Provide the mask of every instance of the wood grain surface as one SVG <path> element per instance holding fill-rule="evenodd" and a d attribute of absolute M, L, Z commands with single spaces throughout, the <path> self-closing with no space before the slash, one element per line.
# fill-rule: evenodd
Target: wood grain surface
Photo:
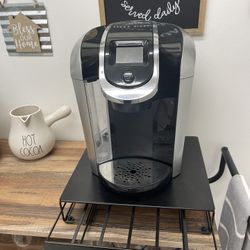
<path fill-rule="evenodd" d="M 47 236 L 59 211 L 58 200 L 80 157 L 85 146 L 83 142 L 72 142 L 58 141 L 53 151 L 47 156 L 41 159 L 33 161 L 26 161 L 20 160 L 13 156 L 9 149 L 7 142 L 4 140 L 0 140 L 0 233 L 6 234 L 29 235 L 43 237 Z"/>
<path fill-rule="evenodd" d="M 12 235 L 7 235 L 4 234 L 0 235 L 0 250 L 44 250 L 43 246 L 44 238 L 36 237 L 32 237 L 30 240 L 29 244 L 25 245 L 18 245 L 14 243 L 14 239 Z"/>
<path fill-rule="evenodd" d="M 86 145 L 81 142 L 74 142 L 58 141 L 53 151 L 47 156 L 39 160 L 33 161 L 25 161 L 17 159 L 11 154 L 6 140 L 0 140 L 0 250 L 11 249 L 22 249 L 12 244 L 13 240 L 12 235 L 21 235 L 34 236 L 30 246 L 24 249 L 42 250 L 42 241 L 47 237 L 52 226 L 59 212 L 59 205 L 58 200 L 79 159 Z M 110 217 L 103 242 L 108 246 L 111 241 L 112 245 L 121 246 L 126 243 L 128 231 L 131 208 L 116 206 L 112 206 Z M 155 238 L 155 209 L 136 208 L 134 225 L 131 246 L 146 245 L 153 247 Z M 178 213 L 176 210 L 166 210 L 161 210 L 160 217 L 160 243 L 165 249 L 182 248 L 182 237 L 179 230 Z M 187 218 L 188 234 L 190 249 L 213 249 L 213 243 L 212 236 L 201 234 L 200 228 L 206 224 L 204 214 L 191 211 L 186 214 Z M 103 206 L 99 206 L 92 224 L 87 232 L 85 240 L 85 244 L 94 244 L 99 238 L 106 208 Z M 72 239 L 77 224 L 65 224 L 61 219 L 57 225 L 52 237 L 56 239 L 61 238 L 68 240 Z M 72 216 L 76 217 L 76 222 L 83 210 L 83 205 L 77 205 Z M 78 238 L 79 240 L 84 229 L 84 224 L 79 233 Z M 216 237 L 218 241 L 217 233 Z"/>

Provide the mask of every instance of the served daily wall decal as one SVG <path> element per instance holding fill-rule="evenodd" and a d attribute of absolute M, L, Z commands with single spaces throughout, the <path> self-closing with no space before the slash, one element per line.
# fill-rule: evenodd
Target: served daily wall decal
<path fill-rule="evenodd" d="M 125 1 L 125 0 L 121 3 L 121 7 L 127 12 L 128 16 L 134 17 L 140 19 L 147 21 L 149 21 L 153 19 L 156 20 L 160 20 L 165 17 L 172 14 L 175 15 L 179 15 L 181 11 L 180 0 L 175 1 L 172 3 L 168 1 L 166 2 L 164 7 L 159 7 L 155 10 L 150 9 L 150 8 L 145 11 L 147 12 L 144 12 L 136 8 L 135 6 L 131 5 L 129 1 Z"/>
<path fill-rule="evenodd" d="M 206 0 L 139 0 L 99 0 L 100 14 L 101 23 L 104 25 L 116 22 L 131 20 L 152 21 L 167 23 L 171 23 L 176 25 L 186 30 L 189 34 L 196 35 L 201 35 L 203 31 L 204 27 L 205 14 Z"/>

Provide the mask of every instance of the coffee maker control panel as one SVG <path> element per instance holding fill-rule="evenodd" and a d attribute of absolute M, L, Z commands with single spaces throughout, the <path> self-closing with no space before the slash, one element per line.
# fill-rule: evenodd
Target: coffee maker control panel
<path fill-rule="evenodd" d="M 107 35 L 105 43 L 104 66 L 105 77 L 109 83 L 117 87 L 128 88 L 139 87 L 149 82 L 153 75 L 154 61 L 154 57 L 153 28 L 144 25 L 136 24 L 130 24 L 129 27 L 125 25 L 111 25 Z"/>

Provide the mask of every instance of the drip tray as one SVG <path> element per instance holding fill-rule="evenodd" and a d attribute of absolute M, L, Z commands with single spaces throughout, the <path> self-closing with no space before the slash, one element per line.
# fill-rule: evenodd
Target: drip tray
<path fill-rule="evenodd" d="M 113 190 L 117 192 L 130 193 L 139 193 L 149 191 L 169 182 L 172 176 L 172 168 L 170 165 L 160 162 L 148 159 L 140 158 L 123 158 L 103 163 L 99 165 L 99 174 L 104 183 L 110 187 Z"/>

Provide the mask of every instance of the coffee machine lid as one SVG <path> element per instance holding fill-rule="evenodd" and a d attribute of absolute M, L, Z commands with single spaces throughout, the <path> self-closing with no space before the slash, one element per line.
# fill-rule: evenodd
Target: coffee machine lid
<path fill-rule="evenodd" d="M 129 21 L 109 25 L 104 32 L 101 40 L 99 58 L 99 78 L 101 87 L 104 94 L 110 101 L 117 103 L 131 103 L 131 104 L 143 102 L 153 97 L 157 93 L 159 77 L 159 49 L 158 28 L 156 23 L 152 22 Z"/>
<path fill-rule="evenodd" d="M 101 26 L 92 29 L 77 42 L 71 54 L 71 78 L 91 84 L 91 82 L 99 81 L 103 93 L 109 101 L 119 104 L 130 103 L 132 104 L 145 102 L 153 97 L 157 93 L 162 71 L 166 73 L 164 61 L 173 59 L 173 63 L 178 62 L 179 80 L 193 77 L 194 73 L 195 55 L 195 48 L 193 39 L 180 28 L 174 24 L 140 21 L 128 21 L 111 24 L 107 27 Z M 176 52 L 180 53 L 176 58 Z"/>

